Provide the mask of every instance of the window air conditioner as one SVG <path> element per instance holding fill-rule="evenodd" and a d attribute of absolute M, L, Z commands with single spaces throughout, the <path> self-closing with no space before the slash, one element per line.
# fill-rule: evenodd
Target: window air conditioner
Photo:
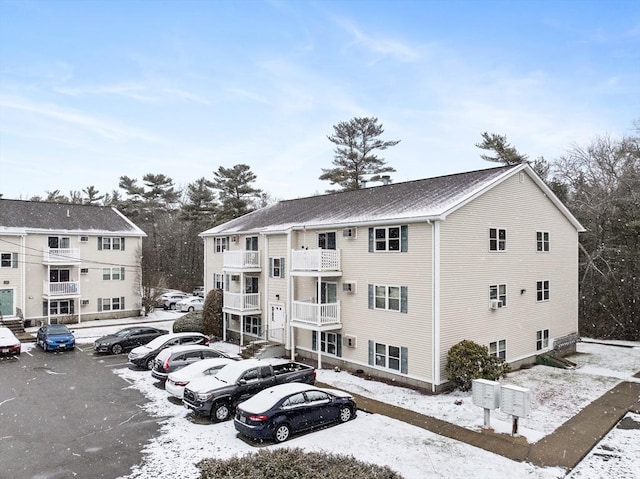
<path fill-rule="evenodd" d="M 236 243 L 237 243 L 239 239 L 238 235 L 233 235 L 231 238 L 231 242 Z"/>
<path fill-rule="evenodd" d="M 84 305 L 89 305 L 89 299 L 82 299 L 81 304 L 81 305 L 86 306 Z"/>
<path fill-rule="evenodd" d="M 352 239 L 356 237 L 356 228 L 346 228 L 344 229 L 343 230 L 343 237 L 348 239 Z"/>
<path fill-rule="evenodd" d="M 491 301 L 490 299 L 490 309 L 494 310 L 502 307 L 502 301 L 496 299 L 492 299 Z"/>
<path fill-rule="evenodd" d="M 344 282 L 343 285 L 343 292 L 351 293 L 355 292 L 355 283 L 351 282 Z"/>
<path fill-rule="evenodd" d="M 240 275 L 231 275 L 231 280 L 234 281 L 239 281 L 240 279 Z"/>
<path fill-rule="evenodd" d="M 344 338 L 344 345 L 348 347 L 355 348 L 357 344 L 357 337 L 352 335 L 345 335 Z"/>

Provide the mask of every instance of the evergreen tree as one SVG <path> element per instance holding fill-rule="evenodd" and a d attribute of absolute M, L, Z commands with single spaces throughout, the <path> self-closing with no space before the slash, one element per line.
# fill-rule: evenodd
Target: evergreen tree
<path fill-rule="evenodd" d="M 483 154 L 481 156 L 484 160 L 494 162 L 502 163 L 505 165 L 515 165 L 526 161 L 528 157 L 524 154 L 520 154 L 515 147 L 511 146 L 507 141 L 507 137 L 499 134 L 483 132 L 481 135 L 484 140 L 474 146 L 494 153 L 494 156 Z"/>
<path fill-rule="evenodd" d="M 220 166 L 214 173 L 214 180 L 206 184 L 219 191 L 219 198 L 221 202 L 221 207 L 216 217 L 216 222 L 222 223 L 241 216 L 250 212 L 256 209 L 263 195 L 262 191 L 252 186 L 257 177 L 251 170 L 249 165 L 243 164 L 238 164 L 231 168 L 227 168 Z"/>

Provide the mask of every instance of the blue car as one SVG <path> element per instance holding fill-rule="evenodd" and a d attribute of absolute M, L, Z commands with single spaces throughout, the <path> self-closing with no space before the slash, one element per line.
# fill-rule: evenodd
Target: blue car
<path fill-rule="evenodd" d="M 60 324 L 43 325 L 37 332 L 36 341 L 45 351 L 58 350 L 67 350 L 74 349 L 75 345 L 75 337 L 66 325 Z"/>
<path fill-rule="evenodd" d="M 324 426 L 334 423 L 344 423 L 356 417 L 356 404 L 353 397 L 347 393 L 331 389 L 325 389 L 301 383 L 288 383 L 269 388 L 262 391 L 237 406 L 234 426 L 241 435 L 258 440 L 273 440 L 279 443 L 288 439 L 292 433 Z"/>

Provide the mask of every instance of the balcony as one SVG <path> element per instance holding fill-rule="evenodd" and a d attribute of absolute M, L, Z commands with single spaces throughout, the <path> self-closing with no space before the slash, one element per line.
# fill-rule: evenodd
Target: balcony
<path fill-rule="evenodd" d="M 43 264 L 62 264 L 66 265 L 73 264 L 79 264 L 81 261 L 79 248 L 44 248 L 43 253 Z"/>
<path fill-rule="evenodd" d="M 223 308 L 238 311 L 260 311 L 260 293 L 231 293 L 225 291 L 223 298 Z"/>
<path fill-rule="evenodd" d="M 260 270 L 260 258 L 259 251 L 225 251 L 223 254 L 223 269 L 244 270 L 251 270 L 253 271 Z"/>
<path fill-rule="evenodd" d="M 63 282 L 55 282 L 43 281 L 43 295 L 47 297 L 72 297 L 80 295 L 80 291 L 79 282 L 75 281 Z"/>
<path fill-rule="evenodd" d="M 299 273 L 318 273 L 322 272 L 341 273 L 340 250 L 319 249 L 305 250 L 292 250 L 291 269 L 292 274 Z"/>
<path fill-rule="evenodd" d="M 336 329 L 341 326 L 340 307 L 340 302 L 332 303 L 316 303 L 305 301 L 293 301 L 292 306 L 292 325 L 297 326 L 305 326 L 329 329 Z"/>

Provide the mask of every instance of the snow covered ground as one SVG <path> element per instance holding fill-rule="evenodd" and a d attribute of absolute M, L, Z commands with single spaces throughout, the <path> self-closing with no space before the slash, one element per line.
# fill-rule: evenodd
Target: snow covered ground
<path fill-rule="evenodd" d="M 268 445 L 260 447 L 300 447 L 310 451 L 322 451 L 351 455 L 365 462 L 388 465 L 408 479 L 475 477 L 479 479 L 501 477 L 564 478 L 567 472 L 559 468 L 541 468 L 513 461 L 477 448 L 383 416 L 360 412 L 355 421 L 295 437 L 283 445 Z M 570 359 L 579 365 L 576 370 L 563 370 L 542 366 L 510 373 L 503 383 L 530 388 L 532 402 L 530 416 L 519 421 L 519 432 L 532 444 L 547 435 L 589 403 L 623 380 L 639 382 L 631 376 L 640 369 L 640 345 L 625 347 L 584 342 L 578 345 L 579 353 Z M 143 448 L 144 459 L 125 479 L 178 478 L 198 478 L 195 462 L 208 457 L 224 458 L 253 452 L 259 447 L 237 438 L 232 422 L 218 424 L 192 420 L 186 409 L 172 401 L 147 371 L 122 368 L 113 371 L 150 399 L 144 408 L 150 415 L 163 418 L 159 435 Z M 424 395 L 415 391 L 357 377 L 343 371 L 320 370 L 317 379 L 333 386 L 436 417 L 470 429 L 480 429 L 483 424 L 483 410 L 473 405 L 470 393 L 458 392 L 434 396 Z M 640 429 L 614 428 L 567 478 L 640 477 Z M 122 328 L 122 320 L 106 324 L 97 329 L 90 324 L 73 325 L 78 343 L 90 343 L 97 337 Z M 511 433 L 511 418 L 497 411 L 491 411 L 491 427 L 498 432 Z M 166 320 L 176 319 L 181 313 L 158 311 L 149 316 L 150 324 L 170 329 Z M 237 354 L 237 346 L 217 342 L 215 346 Z M 630 424 L 640 424 L 640 414 L 629 414 L 625 419 Z"/>

